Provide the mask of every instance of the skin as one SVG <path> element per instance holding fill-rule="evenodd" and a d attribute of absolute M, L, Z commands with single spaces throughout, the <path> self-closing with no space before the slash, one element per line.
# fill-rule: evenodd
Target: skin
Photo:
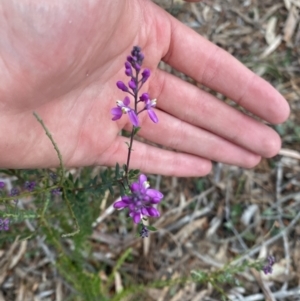
<path fill-rule="evenodd" d="M 148 140 L 176 150 L 176 152 L 154 147 L 140 142 L 135 142 L 130 168 L 140 168 L 143 172 L 179 176 L 201 176 L 210 172 L 212 160 L 249 168 L 259 163 L 261 157 L 271 157 L 277 154 L 281 145 L 280 138 L 271 128 L 234 109 L 198 88 L 157 68 L 160 59 L 199 82 L 227 96 L 263 120 L 275 124 L 284 122 L 289 114 L 289 106 L 283 97 L 268 83 L 254 74 L 229 54 L 182 24 L 149 0 L 83 0 L 79 1 L 59 0 L 3 0 L 0 4 L 0 88 L 1 92 L 0 107 L 0 168 L 39 168 L 58 166 L 58 159 L 51 143 L 32 113 L 37 112 L 51 133 L 61 152 L 65 167 L 99 165 L 113 166 L 116 162 L 125 163 L 127 156 L 126 138 L 119 136 L 121 129 L 132 130 L 127 114 L 115 123 L 110 113 L 117 99 L 123 99 L 128 94 L 116 89 L 117 80 L 129 81 L 124 72 L 124 63 L 133 46 L 139 45 L 145 55 L 144 65 L 153 73 L 141 92 L 149 92 L 150 96 L 158 100 L 156 111 L 159 121 L 154 125 L 145 112 L 139 116 L 142 129 L 138 134 Z"/>

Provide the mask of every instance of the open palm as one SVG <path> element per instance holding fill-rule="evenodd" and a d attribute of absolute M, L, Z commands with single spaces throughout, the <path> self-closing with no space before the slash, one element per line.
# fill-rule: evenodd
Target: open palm
<path fill-rule="evenodd" d="M 271 128 L 241 113 L 196 87 L 156 68 L 160 59 L 201 83 L 229 97 L 256 115 L 271 123 L 282 123 L 289 115 L 289 107 L 281 95 L 266 82 L 255 75 L 227 53 L 186 27 L 148 0 L 78 1 L 72 3 L 67 0 L 42 0 L 35 4 L 28 0 L 20 4 L 16 1 L 7 1 L 0 4 L 0 29 L 2 40 L 0 44 L 0 85 L 1 89 L 0 108 L 0 167 L 19 168 L 52 167 L 58 165 L 58 159 L 51 143 L 31 112 L 36 111 L 47 126 L 59 148 L 66 166 L 110 165 L 125 163 L 127 154 L 126 138 L 119 135 L 121 129 L 132 129 L 128 117 L 124 116 L 116 122 L 111 120 L 110 109 L 115 106 L 115 100 L 124 98 L 125 94 L 115 87 L 118 80 L 129 81 L 124 72 L 124 63 L 133 45 L 139 45 L 145 55 L 144 66 L 153 72 L 143 90 L 158 100 L 156 111 L 159 121 L 154 125 L 145 113 L 140 115 L 141 128 L 139 135 L 149 140 L 176 150 L 177 152 L 162 149 L 135 141 L 131 168 L 139 168 L 145 172 L 182 176 L 204 175 L 209 172 L 212 160 L 248 167 L 252 167 L 259 162 L 261 156 L 268 157 L 275 155 L 280 147 L 280 138 Z"/>

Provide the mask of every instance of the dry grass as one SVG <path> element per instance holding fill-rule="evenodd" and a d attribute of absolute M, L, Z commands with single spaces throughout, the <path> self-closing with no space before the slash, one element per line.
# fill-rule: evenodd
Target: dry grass
<path fill-rule="evenodd" d="M 184 23 L 234 55 L 254 71 L 268 80 L 286 97 L 292 109 L 292 113 L 287 123 L 276 128 L 282 136 L 283 144 L 280 155 L 270 160 L 263 160 L 259 166 L 250 170 L 219 164 L 215 164 L 213 173 L 203 179 L 153 178 L 157 187 L 165 194 L 166 198 L 161 207 L 162 217 L 156 221 L 155 226 L 160 229 L 148 239 L 141 240 L 134 237 L 134 230 L 128 230 L 125 219 L 116 227 L 116 217 L 111 210 L 102 210 L 101 221 L 95 228 L 91 240 L 94 260 L 105 263 L 108 268 L 114 266 L 117 259 L 129 246 L 133 248 L 131 263 L 125 263 L 115 277 L 115 289 L 120 289 L 130 280 L 139 283 L 147 283 L 154 280 L 165 280 L 187 275 L 194 269 L 213 270 L 240 256 L 239 260 L 248 257 L 254 259 L 272 254 L 276 257 L 273 275 L 267 276 L 252 270 L 237 277 L 243 285 L 224 288 L 232 300 L 300 300 L 300 165 L 300 28 L 299 21 L 300 1 L 296 0 L 207 0 L 200 3 L 188 4 L 178 0 L 173 2 L 156 0 Z M 26 242 L 14 243 L 0 253 L 0 300 L 66 300 L 66 295 L 71 289 L 57 274 L 55 268 L 51 265 L 56 255 L 44 244 L 43 238 Z M 184 286 L 174 286 L 161 289 L 147 289 L 143 300 L 178 301 L 220 300 L 220 296 L 210 285 L 204 286 L 189 284 Z M 100 276 L 104 282 L 107 277 L 106 271 L 102 271 Z"/>

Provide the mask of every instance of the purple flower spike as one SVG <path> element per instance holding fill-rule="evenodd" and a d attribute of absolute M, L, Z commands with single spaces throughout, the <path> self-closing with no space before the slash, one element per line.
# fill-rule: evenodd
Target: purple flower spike
<path fill-rule="evenodd" d="M 267 262 L 263 268 L 262 267 L 263 272 L 267 275 L 267 274 L 271 274 L 273 270 L 272 266 L 274 265 L 275 261 L 275 257 L 270 255 L 267 258 Z"/>
<path fill-rule="evenodd" d="M 118 81 L 116 84 L 119 89 L 125 92 L 128 92 L 128 88 L 122 81 Z"/>
<path fill-rule="evenodd" d="M 159 211 L 152 206 L 158 203 L 163 199 L 163 194 L 157 190 L 149 188 L 149 184 L 145 175 L 141 174 L 139 177 L 138 182 L 135 182 L 130 185 L 130 189 L 132 194 L 128 196 L 123 196 L 121 201 L 114 202 L 114 208 L 119 209 L 129 208 L 129 215 L 133 220 L 135 224 L 139 223 L 144 216 L 158 217 L 160 216 Z"/>
<path fill-rule="evenodd" d="M 5 186 L 5 182 L 1 181 L 0 182 L 0 189 L 3 189 Z"/>
<path fill-rule="evenodd" d="M 150 76 L 151 74 L 150 70 L 146 68 L 142 73 L 142 81 L 141 79 L 142 83 L 145 83 Z"/>

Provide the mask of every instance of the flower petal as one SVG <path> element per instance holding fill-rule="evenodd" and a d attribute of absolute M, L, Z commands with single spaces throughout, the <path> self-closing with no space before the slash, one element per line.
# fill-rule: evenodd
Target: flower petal
<path fill-rule="evenodd" d="M 135 182 L 133 182 L 130 186 L 131 193 L 132 192 L 136 192 L 140 190 L 140 188 L 139 183 Z"/>
<path fill-rule="evenodd" d="M 136 127 L 140 126 L 139 125 L 139 121 L 137 116 L 135 112 L 133 111 L 135 110 L 130 110 L 128 113 L 129 118 L 132 124 Z"/>
<path fill-rule="evenodd" d="M 147 111 L 150 118 L 154 123 L 157 123 L 158 122 L 158 118 L 153 110 L 149 109 Z"/>
<path fill-rule="evenodd" d="M 130 98 L 127 96 L 126 96 L 123 101 L 124 105 L 127 106 L 130 104 Z"/>
<path fill-rule="evenodd" d="M 161 200 L 164 196 L 161 192 L 155 189 L 147 189 L 146 195 L 147 195 L 152 198 L 155 199 L 159 199 Z"/>
<path fill-rule="evenodd" d="M 147 208 L 143 207 L 142 209 L 141 207 L 141 211 L 142 215 L 146 216 L 150 216 L 149 215 Z"/>
<path fill-rule="evenodd" d="M 138 179 L 140 185 L 143 186 L 144 186 L 144 182 L 147 182 L 147 178 L 144 174 L 140 174 L 139 178 Z"/>
<path fill-rule="evenodd" d="M 116 84 L 119 89 L 125 92 L 128 92 L 128 88 L 122 81 L 118 81 Z"/>
<path fill-rule="evenodd" d="M 141 213 L 139 212 L 131 212 L 130 215 L 133 219 L 134 223 L 138 224 L 141 220 Z"/>
<path fill-rule="evenodd" d="M 123 113 L 121 108 L 117 107 L 116 107 L 112 109 L 111 110 L 111 114 L 114 115 L 112 119 L 113 120 L 117 120 L 121 118 Z"/>
<path fill-rule="evenodd" d="M 150 100 L 149 94 L 148 93 L 144 93 L 140 96 L 139 100 L 142 101 L 146 102 L 146 101 Z"/>
<path fill-rule="evenodd" d="M 134 91 L 137 87 L 137 86 L 134 80 L 132 79 L 128 82 L 128 86 Z"/>
<path fill-rule="evenodd" d="M 113 206 L 115 209 L 122 209 L 128 206 L 128 204 L 126 202 L 122 201 L 117 201 L 119 202 L 115 202 Z"/>
<path fill-rule="evenodd" d="M 148 215 L 152 217 L 159 217 L 160 215 L 159 211 L 155 208 L 151 207 L 147 207 L 149 208 L 146 208 L 148 212 Z"/>
<path fill-rule="evenodd" d="M 151 74 L 150 70 L 146 68 L 142 73 L 142 83 L 145 83 L 150 76 Z"/>

